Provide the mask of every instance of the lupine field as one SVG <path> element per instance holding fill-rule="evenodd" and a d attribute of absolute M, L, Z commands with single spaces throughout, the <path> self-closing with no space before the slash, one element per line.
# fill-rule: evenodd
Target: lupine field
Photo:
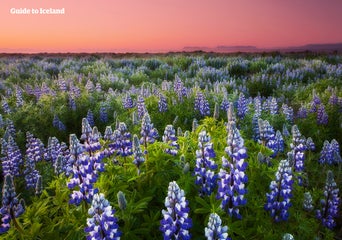
<path fill-rule="evenodd" d="M 233 54 L 229 55 L 204 53 L 174 54 L 159 55 L 112 55 L 108 54 L 60 55 L 4 55 L 0 57 L 0 84 L 1 104 L 0 109 L 1 179 L 0 239 L 244 239 L 342 239 L 341 187 L 342 183 L 342 56 L 337 54 Z"/>

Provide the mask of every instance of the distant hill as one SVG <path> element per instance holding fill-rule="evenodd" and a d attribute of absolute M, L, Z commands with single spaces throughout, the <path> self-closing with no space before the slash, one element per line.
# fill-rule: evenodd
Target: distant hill
<path fill-rule="evenodd" d="M 315 52 L 337 52 L 342 53 L 342 43 L 332 43 L 330 44 L 309 44 L 301 46 L 294 46 L 279 48 L 258 48 L 254 46 L 227 46 L 221 45 L 223 46 L 217 46 L 212 48 L 208 47 L 201 47 L 191 46 L 185 47 L 184 46 L 183 51 L 190 52 L 194 51 L 217 52 L 227 53 L 238 52 L 270 52 L 274 51 L 287 52 L 302 52 L 306 51 Z"/>

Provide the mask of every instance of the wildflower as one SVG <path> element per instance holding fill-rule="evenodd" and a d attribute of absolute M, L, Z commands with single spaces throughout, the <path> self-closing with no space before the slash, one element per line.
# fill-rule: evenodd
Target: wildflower
<path fill-rule="evenodd" d="M 317 110 L 317 124 L 320 125 L 327 125 L 328 123 L 328 116 L 325 110 L 325 108 L 323 104 L 320 104 Z"/>
<path fill-rule="evenodd" d="M 165 204 L 166 210 L 162 210 L 163 218 L 160 222 L 161 226 L 160 225 L 160 230 L 162 231 L 164 239 L 180 239 L 187 240 L 191 238 L 189 230 L 192 226 L 192 221 L 188 214 L 190 210 L 188 206 L 188 202 L 185 197 L 184 191 L 181 189 L 179 187 L 175 181 L 169 183 L 167 196 L 165 199 Z"/>
<path fill-rule="evenodd" d="M 304 193 L 303 208 L 304 210 L 309 212 L 310 211 L 314 209 L 312 208 L 314 208 L 312 204 L 313 204 L 312 196 L 311 196 L 310 192 L 306 192 Z"/>
<path fill-rule="evenodd" d="M 90 126 L 91 127 L 93 127 L 95 125 L 93 112 L 89 109 L 87 113 L 86 119 L 87 119 Z"/>
<path fill-rule="evenodd" d="M 108 145 L 116 152 L 116 156 L 117 155 L 124 157 L 132 155 L 132 148 L 131 135 L 127 128 L 126 124 L 123 122 L 119 122 L 119 126 L 118 127 L 113 133 L 112 137 L 112 141 L 113 142 Z"/>
<path fill-rule="evenodd" d="M 287 221 L 289 215 L 288 211 L 290 206 L 292 205 L 290 202 L 292 196 L 291 191 L 292 191 L 293 177 L 291 168 L 288 160 L 281 160 L 277 171 L 275 175 L 276 179 L 270 183 L 270 188 L 271 192 L 266 194 L 267 198 L 267 202 L 264 207 L 264 209 L 270 212 L 271 216 L 276 222 L 283 221 Z"/>
<path fill-rule="evenodd" d="M 242 217 L 239 212 L 239 207 L 246 204 L 246 200 L 244 197 L 247 191 L 245 187 L 245 183 L 247 183 L 248 179 L 245 173 L 246 168 L 248 163 L 243 160 L 248 157 L 247 156 L 246 148 L 244 146 L 244 141 L 235 125 L 234 121 L 229 120 L 227 129 L 228 133 L 227 144 L 225 151 L 229 158 L 229 159 L 223 156 L 222 159 L 222 167 L 219 172 L 218 189 L 217 198 L 222 199 L 221 208 L 225 210 L 230 216 L 234 216 L 241 220 Z M 228 119 L 232 119 L 230 112 Z"/>
<path fill-rule="evenodd" d="M 196 95 L 195 102 L 195 104 L 194 109 L 198 111 L 199 111 L 201 116 L 206 116 L 210 115 L 210 111 L 209 104 L 208 100 L 206 99 L 202 92 L 198 91 Z"/>
<path fill-rule="evenodd" d="M 339 189 L 334 179 L 333 172 L 329 170 L 327 173 L 327 177 L 325 186 L 324 191 L 324 199 L 321 199 L 321 209 L 316 211 L 316 217 L 321 220 L 323 226 L 324 226 L 330 229 L 333 229 L 336 224 L 335 219 L 339 216 L 338 205 L 339 207 L 339 202 L 340 200 L 338 196 L 339 192 Z"/>
<path fill-rule="evenodd" d="M 207 228 L 206 226 L 205 229 L 205 236 L 207 239 L 208 240 L 227 240 L 232 238 L 228 238 L 228 232 L 227 234 L 228 228 L 227 226 L 220 226 L 222 225 L 222 221 L 220 217 L 215 213 L 211 213 L 209 217 L 208 224 Z"/>
<path fill-rule="evenodd" d="M 237 104 L 237 116 L 241 119 L 243 119 L 248 111 L 247 100 L 246 101 L 245 97 L 243 93 L 240 93 L 239 98 Z"/>
<path fill-rule="evenodd" d="M 168 148 L 164 151 L 167 151 L 165 152 L 174 156 L 178 153 L 179 146 L 177 142 L 177 138 L 175 134 L 175 130 L 173 127 L 173 125 L 168 125 L 165 127 L 164 134 L 162 137 L 163 142 L 168 144 L 171 148 Z"/>
<path fill-rule="evenodd" d="M 292 150 L 293 160 L 293 165 L 295 169 L 295 171 L 302 172 L 304 169 L 304 163 L 305 157 L 304 152 L 306 149 L 305 138 L 304 140 L 297 126 L 293 124 L 292 129 L 292 142 L 290 145 L 290 146 Z"/>
<path fill-rule="evenodd" d="M 158 106 L 159 112 L 166 112 L 168 110 L 168 106 L 167 101 L 164 95 L 160 94 L 159 97 Z"/>
<path fill-rule="evenodd" d="M 200 191 L 199 189 L 200 196 L 210 195 L 213 191 L 217 184 L 216 182 L 217 176 L 214 171 L 217 169 L 217 164 L 211 159 L 216 156 L 210 141 L 210 136 L 204 131 L 200 131 L 198 138 L 198 144 L 199 150 L 196 150 L 196 165 L 194 171 L 196 178 L 195 183 L 200 186 Z"/>
<path fill-rule="evenodd" d="M 122 233 L 119 231 L 119 227 L 117 223 L 117 219 L 114 215 L 115 211 L 109 203 L 102 193 L 98 194 L 96 192 L 91 203 L 92 204 L 88 211 L 90 218 L 87 218 L 87 227 L 85 227 L 85 231 L 87 234 L 86 240 L 90 240 L 97 239 L 106 240 L 108 239 L 119 240 Z"/>
<path fill-rule="evenodd" d="M 141 129 L 141 137 L 140 141 L 145 147 L 145 151 L 147 148 L 147 144 L 150 143 L 154 143 L 157 137 L 158 137 L 158 133 L 157 129 L 153 127 L 153 123 L 151 123 L 151 120 L 149 115 L 148 112 L 146 112 L 142 120 Z"/>
<path fill-rule="evenodd" d="M 138 176 L 140 172 L 140 168 L 141 164 L 145 162 L 145 158 L 143 153 L 141 149 L 139 139 L 137 135 L 134 135 L 133 138 L 133 154 L 134 158 L 133 163 L 137 166 L 138 170 Z"/>

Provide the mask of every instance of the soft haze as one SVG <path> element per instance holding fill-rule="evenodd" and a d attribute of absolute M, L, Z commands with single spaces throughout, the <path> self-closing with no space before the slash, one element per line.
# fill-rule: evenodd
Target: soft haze
<path fill-rule="evenodd" d="M 122 0 L 118 1 L 98 0 L 1 0 L 0 7 L 0 52 L 103 52 L 107 51 L 118 52 L 162 52 L 182 50 L 186 46 L 199 46 L 214 47 L 220 45 L 251 45 L 261 48 L 282 47 L 312 43 L 333 43 L 342 42 L 342 0 L 206 0 Z M 65 15 L 16 15 L 10 14 L 10 8 L 26 8 L 65 8 Z"/>

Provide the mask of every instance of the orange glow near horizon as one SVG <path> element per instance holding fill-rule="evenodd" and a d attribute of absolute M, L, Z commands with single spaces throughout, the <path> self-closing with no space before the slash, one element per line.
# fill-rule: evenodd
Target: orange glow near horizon
<path fill-rule="evenodd" d="M 288 0 L 284 1 L 264 0 L 210 0 L 129 0 L 125 1 L 87 0 L 78 1 L 68 0 L 2 0 L 0 4 L 0 24 L 1 28 L 0 47 L 0 52 L 147 52 L 181 51 L 186 46 L 214 47 L 220 45 L 249 45 L 262 48 L 267 47 L 282 47 L 315 43 L 342 43 L 342 16 L 339 12 L 342 8 L 342 1 L 338 0 L 323 1 L 319 0 L 304 1 Z M 65 15 L 45 15 L 35 14 L 22 15 L 9 13 L 11 8 L 65 8 Z"/>

